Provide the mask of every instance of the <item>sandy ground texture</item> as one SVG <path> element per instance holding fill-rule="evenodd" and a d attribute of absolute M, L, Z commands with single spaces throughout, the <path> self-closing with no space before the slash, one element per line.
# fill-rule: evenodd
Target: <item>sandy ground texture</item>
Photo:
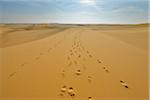
<path fill-rule="evenodd" d="M 2 84 L 0 90 L 1 88 L 1 94 L 2 100 L 148 100 L 148 25 L 145 24 L 141 25 L 56 25 L 58 24 L 48 25 L 44 24 L 38 25 L 20 25 L 13 24 L 9 25 L 0 25 L 0 31 L 1 29 L 0 38 L 0 48 L 1 52 L 0 55 L 1 66 L 2 72 L 0 80 Z"/>

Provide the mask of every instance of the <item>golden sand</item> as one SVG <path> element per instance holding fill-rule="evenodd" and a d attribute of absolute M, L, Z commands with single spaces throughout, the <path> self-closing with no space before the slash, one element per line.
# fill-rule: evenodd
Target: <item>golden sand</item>
<path fill-rule="evenodd" d="M 4 52 L 0 52 L 0 61 L 2 72 L 0 80 L 2 84 L 2 92 L 0 92 L 2 100 L 148 100 L 148 25 L 79 25 L 37 25 L 17 25 L 0 25 L 1 35 L 0 50 Z"/>

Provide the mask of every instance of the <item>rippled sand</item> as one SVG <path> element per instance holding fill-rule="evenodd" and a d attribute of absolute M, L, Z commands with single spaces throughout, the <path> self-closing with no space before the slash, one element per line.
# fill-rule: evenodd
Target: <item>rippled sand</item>
<path fill-rule="evenodd" d="M 2 84 L 1 93 L 2 100 L 148 100 L 148 25 L 145 24 L 141 25 L 123 25 L 125 26 L 117 25 L 56 25 L 58 24 L 50 25 L 17 25 L 0 25 L 0 52 L 1 76 L 0 81 Z"/>

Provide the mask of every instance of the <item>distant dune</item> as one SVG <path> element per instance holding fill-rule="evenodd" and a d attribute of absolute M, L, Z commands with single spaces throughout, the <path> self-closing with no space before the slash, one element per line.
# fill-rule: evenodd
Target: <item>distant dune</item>
<path fill-rule="evenodd" d="M 50 36 L 66 29 L 68 28 L 63 26 L 49 25 L 44 25 L 46 24 L 40 25 L 29 25 L 31 24 L 27 25 L 22 25 L 14 24 L 16 25 L 11 24 L 9 25 L 4 25 L 0 27 L 1 32 L 0 36 L 1 38 L 0 47 L 4 47 L 20 44 L 24 43 L 29 42 L 40 39 Z"/>
<path fill-rule="evenodd" d="M 117 38 L 117 39 L 121 38 L 122 41 L 127 42 L 129 41 L 131 44 L 131 42 L 133 43 L 135 41 L 131 38 L 134 38 L 134 35 L 142 35 L 142 36 L 144 35 L 139 32 L 137 34 L 137 31 L 133 32 L 134 30 L 134 29 L 138 28 L 142 29 L 139 31 L 143 31 L 145 29 L 146 34 L 148 30 L 148 24 L 144 24 L 130 25 L 109 25 L 105 24 L 99 25 L 90 25 L 74 24 L 76 25 L 70 24 L 50 24 L 2 24 L 4 25 L 0 25 L 0 31 L 1 29 L 0 36 L 0 47 L 5 47 L 19 44 L 29 42 L 40 39 L 45 38 L 52 35 L 62 31 L 69 28 L 74 27 L 87 27 L 93 30 L 102 31 L 114 31 L 115 29 L 115 32 L 111 32 L 105 33 L 111 35 Z M 137 43 L 140 47 L 145 45 L 142 45 L 146 43 L 148 39 L 144 40 L 146 39 L 140 41 L 140 43 L 139 45 L 137 41 Z M 127 35 L 126 32 L 126 31 L 130 32 L 131 37 Z M 130 37 L 130 41 L 128 38 L 126 41 L 126 37 Z M 119 31 L 124 32 L 121 35 Z M 132 45 L 136 45 L 136 43 L 135 43 Z M 141 36 L 137 37 L 140 38 L 141 38 Z M 141 42 L 145 42 L 142 44 L 141 43 Z M 120 29 L 118 31 L 118 27 Z M 124 30 L 121 30 L 122 28 Z M 147 47 L 149 46 L 144 46 Z M 146 47 L 145 49 L 147 49 Z"/>
<path fill-rule="evenodd" d="M 2 100 L 148 100 L 148 32 L 149 24 L 127 25 L 91 25 L 75 24 L 77 25 L 69 24 L 0 24 L 0 53 L 1 78 L 2 88 L 0 88 Z"/>

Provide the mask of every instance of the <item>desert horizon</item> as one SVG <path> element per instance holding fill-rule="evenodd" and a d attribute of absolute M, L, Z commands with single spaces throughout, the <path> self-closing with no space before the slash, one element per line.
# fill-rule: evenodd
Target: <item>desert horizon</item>
<path fill-rule="evenodd" d="M 0 95 L 2 100 L 102 100 L 149 100 L 148 73 L 148 38 L 149 24 L 123 25 L 115 24 L 117 25 L 107 24 L 98 24 L 94 25 L 90 24 L 86 25 L 80 24 L 53 24 L 0 24 L 0 51 L 1 77 L 1 82 Z"/>
<path fill-rule="evenodd" d="M 149 13 L 149 0 L 0 0 L 0 76 L 0 100 L 149 100 L 149 79 L 149 55 L 150 57 L 149 48 L 150 39 L 149 30 L 150 26 Z"/>

